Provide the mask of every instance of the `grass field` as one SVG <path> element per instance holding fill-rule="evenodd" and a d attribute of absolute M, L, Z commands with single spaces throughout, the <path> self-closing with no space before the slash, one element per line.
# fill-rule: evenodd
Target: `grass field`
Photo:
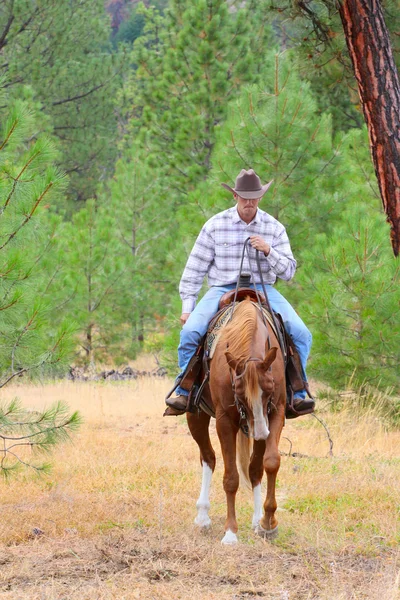
<path fill-rule="evenodd" d="M 251 529 L 252 501 L 249 490 L 238 490 L 239 544 L 235 547 L 221 547 L 226 502 L 222 486 L 222 461 L 213 423 L 212 437 L 218 460 L 212 486 L 211 530 L 205 535 L 197 531 L 193 523 L 201 476 L 197 447 L 188 433 L 185 418 L 162 418 L 163 398 L 171 382 L 148 379 L 123 383 L 66 383 L 10 386 L 2 394 L 2 400 L 18 396 L 26 406 L 38 408 L 60 399 L 82 412 L 84 424 L 71 443 L 60 446 L 52 457 L 54 467 L 50 476 L 38 477 L 27 471 L 0 487 L 0 598 L 12 600 L 159 599 L 225 599 L 266 598 L 276 600 L 336 600 L 365 599 L 394 600 L 400 598 L 400 432 L 386 431 L 372 412 L 356 419 L 349 413 L 320 413 L 327 424 L 334 444 L 332 457 L 327 456 L 329 445 L 324 428 L 310 416 L 287 423 L 283 433 L 280 451 L 298 456 L 283 456 L 278 479 L 279 537 L 271 543 L 255 537 Z"/>

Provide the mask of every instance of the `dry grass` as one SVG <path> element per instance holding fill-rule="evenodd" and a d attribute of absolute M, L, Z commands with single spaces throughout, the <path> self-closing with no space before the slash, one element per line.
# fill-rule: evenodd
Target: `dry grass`
<path fill-rule="evenodd" d="M 171 382 L 146 379 L 137 382 L 97 384 L 56 383 L 43 386 L 21 385 L 6 388 L 2 399 L 18 395 L 25 405 L 37 408 L 56 400 L 66 400 L 72 409 L 79 409 L 86 422 L 72 443 L 59 448 L 53 457 L 54 469 L 50 476 L 39 478 L 27 472 L 1 487 L 0 554 L 0 598 L 13 600 L 156 599 L 223 599 L 268 598 L 274 600 L 362 600 L 395 600 L 399 598 L 400 432 L 387 432 L 372 413 L 355 422 L 350 413 L 323 415 L 334 442 L 334 458 L 326 457 L 329 447 L 324 429 L 310 416 L 286 424 L 280 450 L 308 456 L 283 457 L 278 490 L 280 534 L 273 544 L 254 537 L 250 527 L 252 511 L 251 497 L 245 489 L 238 494 L 239 545 L 235 548 L 221 547 L 226 502 L 222 487 L 222 463 L 214 426 L 212 436 L 219 460 L 212 487 L 211 531 L 206 535 L 198 533 L 192 523 L 201 479 L 197 448 L 188 433 L 184 417 L 162 419 L 163 397 Z M 34 534 L 35 527 L 44 533 Z"/>

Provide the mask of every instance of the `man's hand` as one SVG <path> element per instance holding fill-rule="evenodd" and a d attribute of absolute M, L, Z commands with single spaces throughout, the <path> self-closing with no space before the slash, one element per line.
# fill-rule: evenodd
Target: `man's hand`
<path fill-rule="evenodd" d="M 261 236 L 255 235 L 254 236 L 250 236 L 250 242 L 253 248 L 262 252 L 263 252 L 267 257 L 270 251 L 270 245 L 264 241 L 264 240 Z"/>
<path fill-rule="evenodd" d="M 190 315 L 190 313 L 182 313 L 181 318 L 180 316 L 180 320 L 182 327 L 185 324 L 188 319 Z"/>

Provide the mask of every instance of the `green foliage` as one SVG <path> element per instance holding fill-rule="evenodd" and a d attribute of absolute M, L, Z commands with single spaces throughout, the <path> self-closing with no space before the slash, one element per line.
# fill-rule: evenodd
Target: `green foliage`
<path fill-rule="evenodd" d="M 54 164 L 59 152 L 45 135 L 36 138 L 37 116 L 24 102 L 17 101 L 10 106 L 9 115 L 1 128 L 0 139 L 0 313 L 2 317 L 0 325 L 0 389 L 17 377 L 52 372 L 66 361 L 71 350 L 71 326 L 65 321 L 52 322 L 49 315 L 51 303 L 50 289 L 58 270 L 53 258 L 56 232 L 61 220 L 49 212 L 49 203 L 64 191 L 67 182 L 65 177 Z M 16 400 L 0 408 L 0 437 L 2 444 L 0 455 L 0 473 L 7 478 L 23 465 L 31 467 L 37 472 L 47 472 L 49 463 L 37 463 L 32 457 L 32 452 L 46 452 L 65 439 L 80 425 L 79 413 L 68 414 L 68 409 L 60 403 L 43 412 L 33 412 L 22 408 Z"/>
<path fill-rule="evenodd" d="M 37 131 L 51 132 L 59 139 L 60 159 L 63 170 L 69 174 L 70 195 L 74 199 L 84 199 L 94 192 L 100 173 L 111 169 L 115 152 L 116 121 L 114 114 L 114 102 L 121 62 L 120 57 L 111 54 L 108 46 L 109 30 L 109 21 L 105 13 L 103 0 L 56 2 L 49 0 L 33 3 L 29 0 L 16 0 L 2 3 L 0 10 L 0 46 L 2 57 L 0 72 L 7 75 L 6 87 L 10 98 L 29 100 L 30 105 L 41 111 L 44 116 L 37 124 Z M 6 115 L 7 107 L 0 109 L 0 116 Z"/>
<path fill-rule="evenodd" d="M 160 154 L 169 158 L 163 166 L 167 175 L 173 176 L 177 191 L 184 195 L 188 187 L 205 176 L 210 167 L 210 158 L 215 140 L 215 130 L 226 115 L 227 102 L 235 95 L 243 82 L 257 80 L 260 74 L 259 51 L 273 36 L 262 13 L 264 3 L 259 3 L 257 8 L 251 3 L 244 8 L 229 12 L 226 0 L 198 0 L 191 2 L 184 0 L 172 0 L 163 18 L 153 9 L 142 9 L 146 19 L 144 34 L 134 45 L 133 61 L 138 67 L 127 93 L 131 103 L 130 114 L 138 118 L 133 122 L 134 132 L 140 131 L 144 146 L 149 149 L 149 158 L 154 166 L 158 165 Z"/>
<path fill-rule="evenodd" d="M 55 326 L 49 322 L 47 290 L 52 278 L 44 267 L 52 251 L 55 233 L 60 220 L 49 211 L 49 202 L 54 200 L 66 188 L 66 177 L 53 165 L 58 153 L 49 139 L 43 136 L 35 140 L 32 135 L 36 128 L 36 115 L 28 109 L 25 103 L 17 102 L 12 105 L 9 116 L 1 130 L 0 148 L 0 308 L 2 317 L 1 325 L 0 360 L 0 388 L 16 376 L 63 362 L 70 348 L 70 328 L 67 323 L 59 323 Z"/>
<path fill-rule="evenodd" d="M 317 105 L 308 83 L 300 79 L 291 53 L 278 54 L 272 51 L 265 58 L 265 75 L 260 86 L 246 86 L 239 97 L 230 104 L 227 120 L 220 130 L 213 159 L 212 183 L 214 191 L 204 201 L 222 206 L 222 198 L 226 207 L 227 193 L 220 187 L 220 182 L 234 182 L 237 173 L 243 168 L 254 168 L 264 181 L 273 180 L 273 185 L 261 203 L 261 207 L 289 227 L 290 238 L 295 252 L 304 245 L 303 240 L 309 238 L 314 231 L 328 230 L 331 223 L 342 210 L 344 199 L 340 195 L 340 186 L 343 179 L 340 173 L 341 161 L 339 144 L 333 145 L 330 114 L 319 115 Z"/>
<path fill-rule="evenodd" d="M 357 84 L 349 55 L 337 4 L 334 0 L 316 0 L 307 3 L 278 0 L 270 9 L 276 13 L 274 24 L 281 48 L 293 48 L 297 55 L 301 77 L 310 83 L 321 114 L 328 112 L 332 115 L 333 132 L 346 131 L 354 128 L 358 129 L 362 127 L 364 120 L 360 105 Z M 396 64 L 400 67 L 400 47 L 399 34 L 400 16 L 397 0 L 387 0 L 382 6 Z"/>
<path fill-rule="evenodd" d="M 342 194 L 346 201 L 342 211 L 331 224 L 329 232 L 315 232 L 312 247 L 304 249 L 301 254 L 303 268 L 298 277 L 298 283 L 306 294 L 307 302 L 299 298 L 301 309 L 314 334 L 312 369 L 316 376 L 327 381 L 335 387 L 342 387 L 351 379 L 355 385 L 370 385 L 384 390 L 390 388 L 400 391 L 397 365 L 400 352 L 400 330 L 397 316 L 400 304 L 399 264 L 393 257 L 389 244 L 388 226 L 385 226 L 371 166 L 365 132 L 354 132 L 345 138 L 342 148 L 343 162 L 346 167 L 346 177 L 342 184 Z"/>
<path fill-rule="evenodd" d="M 0 407 L 0 438 L 2 442 L 2 448 L 0 452 L 0 472 L 3 477 L 7 478 L 12 475 L 23 466 L 31 468 L 38 473 L 48 473 L 51 467 L 49 463 L 38 461 L 35 457 L 41 454 L 47 454 L 58 444 L 70 440 L 70 434 L 76 431 L 81 423 L 81 418 L 78 412 L 70 414 L 66 405 L 59 403 L 42 412 L 34 411 L 23 408 L 19 400 L 15 399 Z"/>
<path fill-rule="evenodd" d="M 126 265 L 121 250 L 121 243 L 115 218 L 108 206 L 104 206 L 92 199 L 87 201 L 86 206 L 75 213 L 71 222 L 63 225 L 59 250 L 59 260 L 64 262 L 62 286 L 58 291 L 59 303 L 64 298 L 69 302 L 61 309 L 73 315 L 79 334 L 78 338 L 84 361 L 88 363 L 107 356 L 113 351 L 113 345 L 118 339 L 119 328 L 123 327 L 120 310 L 125 298 L 120 293 L 120 282 L 126 270 Z"/>
<path fill-rule="evenodd" d="M 396 318 L 399 306 L 397 262 L 392 259 L 362 122 L 354 80 L 337 11 L 331 0 L 317 0 L 310 4 L 259 1 L 173 0 L 144 6 L 125 0 L 110 0 L 105 4 L 112 17 L 112 33 L 103 0 L 61 2 L 16 0 L 0 6 L 0 44 L 7 80 L 0 84 L 4 97 L 0 110 L 3 123 L 0 180 L 0 240 L 2 313 L 0 352 L 3 383 L 18 374 L 63 365 L 74 329 L 78 360 L 123 362 L 143 349 L 165 353 L 161 360 L 174 370 L 180 303 L 176 286 L 199 229 L 206 219 L 232 205 L 232 199 L 219 183 L 232 183 L 240 169 L 253 167 L 264 181 L 275 180 L 260 206 L 286 225 L 299 268 L 295 279 L 281 288 L 315 334 L 309 374 L 341 387 L 351 382 L 398 390 L 399 327 Z M 384 5 L 390 30 L 396 33 L 399 19 L 391 1 Z M 71 200 L 92 198 L 76 211 Z M 70 186 L 66 196 L 66 182 L 57 165 L 69 174 Z M 129 48 L 129 67 L 121 54 Z M 398 61 L 397 36 L 393 37 L 394 51 Z M 58 217 L 48 201 L 57 205 Z"/>
<path fill-rule="evenodd" d="M 329 240 L 324 234 L 315 236 L 312 253 L 307 250 L 303 255 L 306 275 L 313 289 L 302 309 L 314 332 L 314 358 L 312 363 L 315 376 L 328 381 L 336 387 L 341 387 L 351 378 L 357 384 L 368 383 L 378 388 L 394 387 L 399 392 L 398 359 L 400 352 L 400 334 L 397 317 L 400 304 L 400 269 L 387 244 L 388 232 L 382 225 L 382 215 L 366 215 L 365 205 L 349 208 L 343 212 L 343 221 L 335 227 Z"/>
<path fill-rule="evenodd" d="M 137 38 L 142 34 L 145 22 L 144 16 L 137 10 L 137 5 L 132 8 L 128 17 L 122 21 L 116 33 L 112 38 L 112 42 L 115 48 L 121 43 L 127 43 L 132 45 Z"/>
<path fill-rule="evenodd" d="M 101 193 L 102 202 L 107 203 L 115 221 L 115 228 L 111 235 L 118 239 L 126 270 L 121 281 L 119 315 L 120 322 L 124 324 L 123 329 L 125 338 L 120 340 L 120 356 L 134 356 L 143 345 L 144 339 L 151 339 L 154 332 L 162 328 L 163 319 L 170 306 L 171 298 L 176 280 L 175 276 L 176 270 L 173 253 L 179 245 L 176 239 L 176 230 L 171 226 L 174 216 L 171 210 L 171 196 L 173 192 L 164 181 L 161 170 L 149 166 L 146 154 L 136 142 L 117 164 L 114 178 Z"/>

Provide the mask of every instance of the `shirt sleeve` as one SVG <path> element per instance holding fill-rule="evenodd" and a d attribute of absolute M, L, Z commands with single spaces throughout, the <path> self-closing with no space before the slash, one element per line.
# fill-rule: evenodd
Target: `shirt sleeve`
<path fill-rule="evenodd" d="M 195 306 L 197 297 L 202 285 L 205 275 L 207 274 L 215 256 L 215 245 L 212 233 L 207 229 L 207 222 L 203 227 L 194 245 L 187 262 L 179 286 L 179 290 L 182 301 L 182 313 L 188 313 L 192 312 Z"/>
<path fill-rule="evenodd" d="M 266 259 L 271 269 L 277 277 L 287 281 L 293 277 L 295 273 L 297 264 L 291 249 L 289 239 L 286 232 L 286 230 L 282 225 L 282 229 L 280 232 L 274 239 L 269 253 Z"/>

